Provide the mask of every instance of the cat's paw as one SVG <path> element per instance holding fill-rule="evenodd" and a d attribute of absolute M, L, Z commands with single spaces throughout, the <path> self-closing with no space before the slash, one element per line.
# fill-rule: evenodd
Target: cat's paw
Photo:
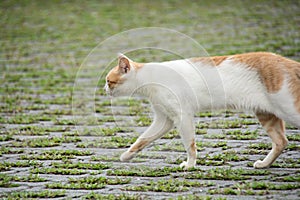
<path fill-rule="evenodd" d="M 253 165 L 254 168 L 259 169 L 268 168 L 269 166 L 269 165 L 260 160 L 257 160 Z"/>
<path fill-rule="evenodd" d="M 180 168 L 184 169 L 185 170 L 189 169 L 194 167 L 194 165 L 189 165 L 188 162 L 184 161 L 180 164 Z"/>
<path fill-rule="evenodd" d="M 135 152 L 131 152 L 127 151 L 123 153 L 120 157 L 120 161 L 124 162 L 122 161 L 128 161 L 132 159 L 136 154 Z"/>

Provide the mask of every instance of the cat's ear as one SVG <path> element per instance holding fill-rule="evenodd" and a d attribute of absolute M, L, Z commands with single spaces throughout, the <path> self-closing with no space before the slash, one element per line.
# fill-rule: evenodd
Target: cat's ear
<path fill-rule="evenodd" d="M 130 59 L 125 56 L 126 55 L 120 54 L 119 53 L 118 61 L 119 65 L 118 63 L 120 73 L 125 74 L 129 72 L 131 67 L 130 64 Z"/>

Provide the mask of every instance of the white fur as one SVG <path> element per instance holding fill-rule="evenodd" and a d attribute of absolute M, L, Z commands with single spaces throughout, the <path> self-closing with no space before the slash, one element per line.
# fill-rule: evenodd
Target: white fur
<path fill-rule="evenodd" d="M 257 72 L 251 70 L 242 64 L 236 63 L 228 59 L 217 67 L 205 66 L 200 63 L 192 64 L 185 60 L 181 60 L 161 63 L 153 63 L 147 64 L 137 73 L 138 85 L 143 85 L 147 89 L 140 93 L 144 95 L 154 102 L 162 104 L 168 103 L 171 99 L 176 102 L 176 108 L 179 108 L 186 113 L 187 111 L 191 114 L 205 110 L 231 108 L 253 110 L 270 111 L 274 109 L 268 98 L 267 93 L 263 85 L 260 81 Z M 170 117 L 173 113 L 165 113 Z M 163 89 L 164 92 L 159 91 L 159 88 Z M 160 68 L 159 70 L 154 68 Z"/>
<path fill-rule="evenodd" d="M 270 101 L 271 106 L 272 104 L 273 111 L 278 117 L 295 126 L 300 127 L 300 115 L 296 110 L 293 97 L 292 96 L 289 90 L 288 85 L 288 77 L 285 77 L 284 83 L 280 91 L 274 94 L 268 94 L 268 97 Z"/>

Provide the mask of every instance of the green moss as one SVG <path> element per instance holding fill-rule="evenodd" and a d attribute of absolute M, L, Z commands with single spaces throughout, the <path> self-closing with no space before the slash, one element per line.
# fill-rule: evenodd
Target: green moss
<path fill-rule="evenodd" d="M 238 153 L 239 152 L 233 151 L 224 151 L 224 152 L 217 154 L 212 155 L 208 154 L 203 158 L 202 159 L 212 160 L 217 161 L 223 161 L 225 163 L 232 161 L 238 162 L 241 161 L 248 160 L 248 158 L 243 156 L 239 156 Z"/>
<path fill-rule="evenodd" d="M 300 180 L 300 175 L 297 174 L 292 176 L 287 176 L 283 177 L 275 178 L 276 181 L 291 182 L 298 182 L 299 184 Z"/>
<path fill-rule="evenodd" d="M 114 136 L 118 134 L 116 133 L 120 133 L 133 132 L 133 129 L 129 128 L 120 127 L 106 128 L 107 127 L 103 128 L 98 127 L 96 128 L 87 129 L 87 128 L 82 131 L 78 131 L 71 133 L 64 134 L 66 135 L 73 136 Z"/>
<path fill-rule="evenodd" d="M 92 156 L 91 159 L 92 161 L 96 161 L 113 162 L 120 162 L 120 154 L 115 154 L 117 155 L 108 155 L 110 156 L 105 155 L 101 156 L 102 155 L 98 156 Z M 136 163 L 145 162 L 145 159 L 141 158 L 140 154 L 138 155 L 136 156 L 138 157 L 133 158 L 130 162 Z"/>
<path fill-rule="evenodd" d="M 39 175 L 35 174 L 30 174 L 27 176 L 20 176 L 22 177 L 17 176 L 13 176 L 5 174 L 0 174 L 0 182 L 4 183 L 7 182 L 11 181 L 18 182 L 45 182 L 46 180 L 45 178 L 41 178 Z"/>
<path fill-rule="evenodd" d="M 200 158 L 197 158 L 196 163 L 197 165 L 212 166 L 220 166 L 225 164 L 225 162 L 223 161 L 208 160 Z M 171 164 L 175 164 L 179 165 L 180 164 L 184 161 L 186 160 L 179 158 L 178 159 L 172 160 L 167 160 L 167 163 Z"/>
<path fill-rule="evenodd" d="M 205 135 L 204 138 L 207 139 L 224 139 L 227 137 L 223 134 L 207 134 L 209 135 Z"/>
<path fill-rule="evenodd" d="M 153 148 L 154 151 L 172 151 L 181 152 L 185 152 L 185 150 L 183 144 L 180 142 L 171 142 L 167 144 L 157 145 L 156 144 Z"/>
<path fill-rule="evenodd" d="M 233 131 L 226 131 L 225 133 L 228 137 L 228 139 L 239 140 L 253 140 L 257 139 L 258 135 L 258 131 L 257 130 L 253 131 L 248 130 L 244 131 L 239 130 L 235 130 Z"/>
<path fill-rule="evenodd" d="M 135 120 L 138 126 L 150 126 L 152 122 L 152 119 L 148 118 L 150 117 L 145 116 L 141 116 L 139 117 Z"/>
<path fill-rule="evenodd" d="M 63 143 L 76 143 L 81 141 L 82 140 L 78 137 L 49 137 L 47 138 L 43 138 L 27 139 L 20 141 L 12 142 L 10 145 L 14 147 L 29 147 L 33 148 L 48 147 L 52 147 L 61 145 Z"/>
<path fill-rule="evenodd" d="M 238 140 L 253 140 L 257 139 L 258 135 L 258 131 L 248 131 L 250 130 L 244 131 L 238 130 L 234 130 L 232 131 L 226 131 L 225 134 L 213 134 L 205 135 L 204 138 L 211 139 L 221 139 Z"/>
<path fill-rule="evenodd" d="M 210 112 L 200 112 L 202 113 L 198 113 L 194 116 L 199 117 L 210 117 L 215 116 L 217 115 Z"/>
<path fill-rule="evenodd" d="M 127 137 L 114 136 L 110 137 L 106 137 L 100 140 L 90 142 L 86 142 L 78 143 L 76 146 L 76 147 L 81 148 L 93 148 L 97 147 L 106 148 L 123 148 L 131 146 L 136 140 L 138 138 L 134 137 Z"/>
<path fill-rule="evenodd" d="M 0 187 L 5 188 L 9 188 L 16 187 L 20 186 L 20 184 L 12 183 L 13 179 L 13 177 L 5 174 L 0 174 Z"/>
<path fill-rule="evenodd" d="M 119 120 L 113 116 L 106 116 L 108 117 L 103 117 L 98 119 L 99 124 L 109 122 L 115 122 Z"/>
<path fill-rule="evenodd" d="M 88 151 L 70 150 L 47 150 L 49 151 L 44 151 L 40 154 L 37 155 L 36 152 L 31 152 L 30 154 L 26 155 L 22 155 L 21 154 L 20 159 L 29 160 L 65 160 L 74 158 L 77 156 L 88 156 L 93 154 L 92 152 Z"/>
<path fill-rule="evenodd" d="M 246 150 L 242 150 L 241 153 L 243 154 L 252 155 L 256 154 L 260 155 L 264 155 L 268 154 L 269 151 L 267 150 L 251 149 L 244 149 Z"/>
<path fill-rule="evenodd" d="M 178 131 L 174 129 L 175 130 L 173 130 L 170 131 L 161 138 L 165 139 L 169 139 L 180 138 Z"/>
<path fill-rule="evenodd" d="M 51 165 L 53 168 L 57 168 L 74 169 L 84 169 L 97 170 L 101 170 L 110 168 L 110 165 L 102 163 L 83 163 L 79 162 L 75 163 L 62 163 L 55 162 L 51 163 Z"/>
<path fill-rule="evenodd" d="M 86 195 L 83 199 L 90 199 L 95 200 L 93 199 L 102 200 L 135 200 L 148 199 L 147 197 L 143 195 L 143 196 L 139 194 L 116 194 L 108 194 L 106 195 L 93 192 L 89 193 L 91 194 Z"/>
<path fill-rule="evenodd" d="M 284 184 L 276 184 L 268 182 L 261 181 L 257 182 L 255 181 L 251 181 L 253 182 L 239 183 L 238 183 L 230 187 L 226 187 L 221 189 L 214 189 L 209 191 L 210 194 L 215 194 L 234 195 L 265 195 L 270 193 L 270 190 L 294 190 L 300 188 L 300 184 L 288 184 L 290 183 Z"/>
<path fill-rule="evenodd" d="M 297 130 L 298 128 L 289 124 L 287 124 L 286 127 L 286 129 L 291 130 Z"/>
<path fill-rule="evenodd" d="M 26 127 L 21 127 L 19 128 L 20 134 L 27 135 L 40 135 L 45 134 L 47 135 L 51 132 L 62 132 L 69 131 L 70 129 L 70 127 L 56 126 L 24 126 Z"/>
<path fill-rule="evenodd" d="M 254 181 L 254 182 L 247 183 L 240 185 L 236 185 L 236 187 L 239 186 L 239 188 L 243 189 L 247 189 L 249 188 L 255 190 L 291 190 L 298 189 L 300 188 L 300 184 L 292 184 L 288 183 L 282 184 L 278 184 L 267 182 L 260 181 L 258 182 Z"/>
<path fill-rule="evenodd" d="M 203 135 L 207 134 L 207 131 L 209 130 L 205 129 L 196 129 L 195 134 L 199 135 Z"/>
<path fill-rule="evenodd" d="M 184 171 L 182 169 L 178 168 L 162 167 L 164 168 L 153 168 L 142 166 L 144 167 L 135 167 L 120 169 L 109 170 L 107 173 L 108 175 L 121 176 L 130 176 L 149 177 L 161 177 L 170 175 L 172 173 Z"/>
<path fill-rule="evenodd" d="M 158 151 L 173 151 L 184 152 L 186 151 L 182 143 L 183 142 L 171 142 L 166 144 L 160 145 L 155 145 L 153 148 L 153 150 Z M 221 148 L 224 150 L 230 148 L 229 146 L 228 148 L 227 142 L 219 142 L 215 143 L 209 142 L 196 142 L 197 150 L 200 151 L 204 150 L 206 147 L 213 148 Z"/>
<path fill-rule="evenodd" d="M 31 166 L 36 167 L 41 166 L 43 165 L 35 161 L 24 161 L 8 162 L 5 161 L 0 163 L 0 171 L 6 171 L 11 169 L 12 168 L 16 168 L 31 167 Z"/>
<path fill-rule="evenodd" d="M 87 171 L 79 169 L 73 169 L 57 168 L 52 168 L 49 167 L 45 168 L 39 168 L 31 169 L 30 172 L 34 174 L 51 174 L 68 175 L 80 175 L 88 173 Z"/>
<path fill-rule="evenodd" d="M 289 143 L 287 147 L 285 148 L 288 150 L 292 151 L 292 150 L 296 151 L 300 150 L 300 145 L 299 145 L 296 143 Z"/>
<path fill-rule="evenodd" d="M 181 180 L 167 179 L 169 180 L 165 180 L 151 181 L 143 185 L 133 186 L 128 186 L 124 188 L 125 190 L 134 191 L 143 191 L 148 192 L 146 191 L 161 192 L 173 192 L 173 193 L 177 192 L 181 192 L 188 191 L 190 187 L 205 187 L 214 185 L 215 184 L 205 182 L 191 181 L 185 180 Z"/>
<path fill-rule="evenodd" d="M 74 119 L 56 119 L 55 124 L 56 125 L 74 125 L 79 124 L 79 121 Z"/>
<path fill-rule="evenodd" d="M 191 195 L 179 196 L 175 199 L 178 200 L 225 200 L 227 199 L 223 197 L 219 197 L 205 196 L 201 196 L 193 194 L 192 195 L 190 194 Z M 169 200 L 173 199 L 175 198 L 171 198 Z"/>
<path fill-rule="evenodd" d="M 13 140 L 13 138 L 11 134 L 7 134 L 9 135 L 0 135 L 0 142 L 6 141 Z"/>
<path fill-rule="evenodd" d="M 21 135 L 19 134 L 24 135 L 47 135 L 50 133 L 47 133 L 43 127 L 39 126 L 29 125 L 31 126 L 28 126 L 17 128 L 9 131 L 14 135 Z"/>
<path fill-rule="evenodd" d="M 148 152 L 142 153 L 142 152 L 138 154 L 137 157 L 137 158 L 146 159 L 166 159 L 167 157 L 167 155 L 165 155 L 158 153 L 152 153 Z"/>
<path fill-rule="evenodd" d="M 91 161 L 98 161 L 113 162 L 119 162 L 120 160 L 120 156 L 119 154 L 117 155 L 108 155 L 110 156 L 105 155 L 95 156 L 91 156 Z"/>
<path fill-rule="evenodd" d="M 244 119 L 248 119 L 255 118 L 254 116 L 249 114 L 246 114 L 242 113 L 244 114 L 239 114 L 239 117 Z"/>
<path fill-rule="evenodd" d="M 42 190 L 44 191 L 30 191 L 14 192 L 6 194 L 6 198 L 9 199 L 24 199 L 41 198 L 55 198 L 64 197 L 66 196 L 66 192 L 64 190 L 62 191 Z"/>
<path fill-rule="evenodd" d="M 260 171 L 250 170 L 241 169 L 223 168 L 213 168 L 215 169 L 210 169 L 205 171 L 201 171 L 196 173 L 191 173 L 184 176 L 185 178 L 190 179 L 200 179 L 219 180 L 242 180 L 251 179 L 251 176 L 256 175 L 254 176 L 263 175 L 268 175 L 270 172 L 264 170 Z"/>
<path fill-rule="evenodd" d="M 109 178 L 101 176 L 100 177 L 88 176 L 90 177 L 78 178 L 70 178 L 68 182 L 71 183 L 91 183 L 89 184 L 98 183 L 104 183 L 110 185 L 118 185 L 127 184 L 131 182 L 131 178 Z"/>
<path fill-rule="evenodd" d="M 215 154 L 213 155 L 207 154 L 204 156 L 198 157 L 196 163 L 197 161 L 197 165 L 214 166 L 226 165 L 227 164 L 230 162 L 238 162 L 243 161 L 249 159 L 246 157 L 238 155 L 236 151 L 225 151 L 219 154 Z M 169 160 L 168 163 L 173 164 L 181 164 L 184 160 L 179 158 L 175 160 Z"/>
<path fill-rule="evenodd" d="M 289 141 L 300 141 L 300 135 L 298 134 L 299 135 L 294 134 L 296 135 L 288 135 L 287 138 Z"/>
<path fill-rule="evenodd" d="M 24 153 L 24 150 L 22 149 L 17 149 L 6 147 L 1 147 L 0 150 L 0 156 L 2 156 L 4 154 L 19 154 Z"/>
<path fill-rule="evenodd" d="M 122 179 L 121 178 L 109 179 L 105 177 L 84 177 L 86 178 L 73 179 L 69 179 L 68 183 L 55 183 L 47 184 L 46 186 L 47 188 L 56 189 L 84 189 L 88 190 L 101 189 L 105 187 L 107 185 L 115 185 L 126 184 L 130 182 L 132 180 L 128 178 Z"/>
<path fill-rule="evenodd" d="M 203 123 L 203 122 L 196 124 L 196 128 L 201 129 L 205 129 L 209 128 L 214 129 L 224 129 L 241 128 L 245 128 L 249 125 L 253 125 L 257 124 L 257 121 L 250 120 L 244 119 L 237 119 L 233 120 L 215 120 L 209 123 Z"/>
<path fill-rule="evenodd" d="M 271 143 L 256 143 L 254 144 L 250 144 L 247 148 L 251 149 L 262 150 L 271 150 L 272 146 L 271 147 Z"/>
<path fill-rule="evenodd" d="M 208 147 L 217 148 L 222 148 L 222 150 L 229 149 L 230 147 L 228 146 L 226 141 L 219 141 L 221 142 L 212 143 L 208 142 L 208 143 L 203 142 L 203 146 L 204 145 Z"/>
<path fill-rule="evenodd" d="M 42 121 L 49 121 L 53 120 L 53 117 L 46 115 L 41 115 L 23 114 L 19 114 L 17 115 L 16 115 L 4 120 L 2 120 L 2 123 L 15 124 L 31 124 L 36 123 Z"/>

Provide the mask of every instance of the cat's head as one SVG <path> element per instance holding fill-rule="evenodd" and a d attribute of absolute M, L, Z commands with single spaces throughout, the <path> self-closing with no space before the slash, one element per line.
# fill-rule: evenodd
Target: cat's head
<path fill-rule="evenodd" d="M 137 69 L 141 67 L 142 65 L 143 64 L 134 62 L 124 55 L 123 54 L 119 54 L 118 61 L 118 65 L 115 67 L 107 74 L 105 87 L 106 93 L 112 96 L 128 96 L 132 94 L 136 88 L 136 83 L 135 76 Z"/>

